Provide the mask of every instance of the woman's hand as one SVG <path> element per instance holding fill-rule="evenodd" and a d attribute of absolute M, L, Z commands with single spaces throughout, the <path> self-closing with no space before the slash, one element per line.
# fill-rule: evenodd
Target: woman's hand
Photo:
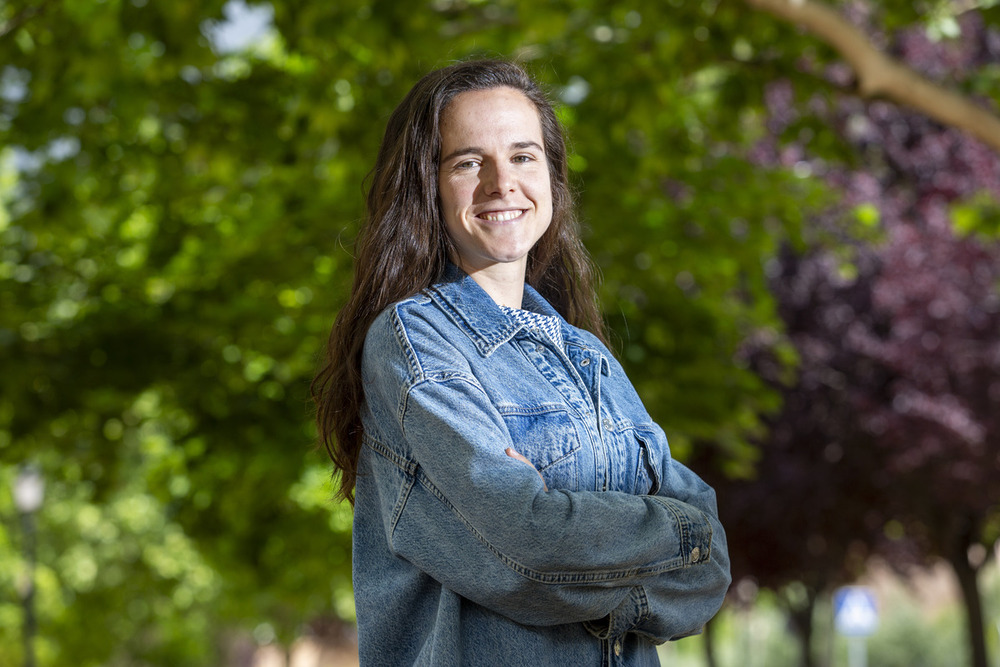
<path fill-rule="evenodd" d="M 507 455 L 532 467 L 542 480 L 544 489 L 547 493 L 547 486 L 541 474 L 534 466 L 531 461 L 509 446 L 505 451 Z"/>

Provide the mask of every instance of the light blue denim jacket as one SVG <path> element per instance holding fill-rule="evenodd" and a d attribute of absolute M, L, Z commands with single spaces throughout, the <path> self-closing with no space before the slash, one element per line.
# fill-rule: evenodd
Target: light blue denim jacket
<path fill-rule="evenodd" d="M 452 265 L 444 281 L 386 309 L 367 333 L 363 357 L 364 437 L 356 488 L 353 566 L 361 661 L 363 665 L 659 665 L 654 644 L 696 633 L 717 611 L 730 582 L 728 554 L 712 488 L 671 457 L 664 433 L 650 418 L 619 364 L 595 336 L 561 321 L 564 347 L 558 350 L 549 337 L 515 322 L 469 277 Z M 525 287 L 523 308 L 546 315 L 559 315 L 534 289 Z M 504 454 L 509 445 L 528 457 L 546 480 L 547 492 L 534 469 Z"/>

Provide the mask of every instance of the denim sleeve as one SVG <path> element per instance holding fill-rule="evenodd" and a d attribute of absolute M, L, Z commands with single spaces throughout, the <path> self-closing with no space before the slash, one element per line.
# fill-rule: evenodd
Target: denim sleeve
<path fill-rule="evenodd" d="M 658 481 L 656 496 L 662 503 L 678 499 L 701 511 L 712 525 L 711 547 L 708 551 L 700 550 L 690 554 L 689 566 L 684 569 L 664 573 L 632 589 L 620 605 L 601 621 L 586 624 L 588 631 L 600 638 L 612 637 L 628 631 L 639 633 L 658 643 L 697 634 L 721 607 L 731 580 L 727 543 L 724 531 L 719 520 L 714 490 L 689 469 L 671 458 L 662 431 L 656 433 L 657 446 L 651 449 L 662 452 L 654 464 Z"/>
<path fill-rule="evenodd" d="M 724 599 L 730 582 L 729 562 L 724 533 L 718 532 L 713 535 L 710 553 L 693 554 L 691 566 L 685 569 L 664 573 L 643 584 L 631 588 L 627 597 L 606 617 L 599 620 L 585 623 L 586 629 L 596 637 L 604 639 L 617 636 L 626 632 L 634 632 L 645 636 L 657 644 L 700 633 L 707 622 L 716 614 Z M 713 524 L 720 528 L 716 519 Z"/>
<path fill-rule="evenodd" d="M 403 434 L 416 466 L 391 529 L 390 546 L 399 554 L 455 592 L 524 624 L 550 624 L 592 620 L 609 615 L 628 596 L 630 587 L 646 583 L 654 585 L 664 573 L 689 571 L 693 557 L 711 551 L 713 529 L 710 518 L 696 508 L 674 499 L 609 492 L 544 491 L 535 470 L 506 456 L 504 449 L 512 444 L 501 419 L 483 393 L 468 378 L 430 379 L 414 387 L 406 397 Z M 688 590 L 691 599 L 701 596 L 702 581 L 679 574 L 672 580 L 675 589 Z"/>
<path fill-rule="evenodd" d="M 653 584 L 662 573 L 689 570 L 692 555 L 711 551 L 712 520 L 699 509 L 675 499 L 610 492 L 545 491 L 535 470 L 505 455 L 505 449 L 513 444 L 502 418 L 472 374 L 461 370 L 429 372 L 420 366 L 411 348 L 390 345 L 387 335 L 366 349 L 366 403 L 373 420 L 366 424 L 366 445 L 396 465 L 399 487 L 382 511 L 388 543 L 393 552 L 465 598 L 524 624 L 548 625 L 604 618 L 621 605 L 635 585 Z M 677 576 L 677 587 L 701 588 L 700 581 Z"/>

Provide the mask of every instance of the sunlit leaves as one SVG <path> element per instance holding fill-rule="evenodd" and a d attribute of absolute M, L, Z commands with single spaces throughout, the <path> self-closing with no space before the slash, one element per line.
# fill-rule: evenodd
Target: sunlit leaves
<path fill-rule="evenodd" d="M 978 195 L 952 206 L 951 211 L 952 220 L 956 233 L 962 236 L 974 235 L 986 241 L 1000 238 L 1000 204 L 995 196 L 983 192 Z"/>
<path fill-rule="evenodd" d="M 715 446 L 732 476 L 751 474 L 762 417 L 778 405 L 742 356 L 747 340 L 766 341 L 784 378 L 799 359 L 784 340 L 770 290 L 778 247 L 816 239 L 814 216 L 831 202 L 818 178 L 851 150 L 816 109 L 834 99 L 825 73 L 832 56 L 804 35 L 738 3 L 485 0 L 411 3 L 361 0 L 320 3 L 272 2 L 273 21 L 258 41 L 223 49 L 213 32 L 231 11 L 221 1 L 70 0 L 49 4 L 0 40 L 0 459 L 6 477 L 29 456 L 43 464 L 53 495 L 38 519 L 43 538 L 40 615 L 66 638 L 46 647 L 53 664 L 125 662 L 211 664 L 212 634 L 226 624 L 261 629 L 257 636 L 286 638 L 312 616 L 332 613 L 351 618 L 348 507 L 332 504 L 326 463 L 313 447 L 307 387 L 334 315 L 350 284 L 351 246 L 362 212 L 363 185 L 389 112 L 420 74 L 458 58 L 493 54 L 517 57 L 560 99 L 586 241 L 604 272 L 603 304 L 631 376 L 681 458 Z M 23 568 L 14 516 L 1 503 L 0 581 L 11 582 Z M 992 230 L 989 209 L 973 200 L 956 208 L 956 225 L 973 233 Z M 783 105 L 783 136 L 824 161 L 760 147 L 774 133 L 775 101 Z M 889 2 L 872 21 L 913 21 L 913 2 Z M 1 646 L 17 645 L 15 609 L 0 604 Z M 867 227 L 882 221 L 872 204 L 857 202 L 844 218 Z M 133 638 L 116 649 L 93 644 L 97 626 Z M 971 89 L 995 96 L 989 65 L 968 83 Z M 0 5 L 0 25 L 14 17 L 14 4 Z M 850 257 L 837 258 L 849 283 Z"/>

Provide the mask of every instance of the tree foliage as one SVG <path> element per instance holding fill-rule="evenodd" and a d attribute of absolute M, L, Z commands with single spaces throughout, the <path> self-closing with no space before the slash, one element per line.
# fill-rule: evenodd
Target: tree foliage
<path fill-rule="evenodd" d="M 1000 245 L 990 230 L 1000 190 L 1000 157 L 966 135 L 885 103 L 863 105 L 847 97 L 824 111 L 828 123 L 866 158 L 861 167 L 824 166 L 826 180 L 844 193 L 842 201 L 882 237 L 802 254 L 785 252 L 772 282 L 787 335 L 800 357 L 794 381 L 790 383 L 765 348 L 754 355 L 754 367 L 783 391 L 783 409 L 770 420 L 756 480 L 745 482 L 719 481 L 724 513 L 734 530 L 733 540 L 748 547 L 733 559 L 738 571 L 776 589 L 793 581 L 805 586 L 801 630 L 808 639 L 813 601 L 824 591 L 859 574 L 869 553 L 881 552 L 898 565 L 941 558 L 952 564 L 968 608 L 972 664 L 986 664 L 982 616 L 975 574 L 999 534 L 995 523 L 1000 513 L 1000 433 L 996 407 L 1000 389 Z M 962 41 L 935 45 L 923 31 L 909 29 L 898 34 L 898 51 L 917 69 L 953 76 L 985 66 L 1000 54 L 1000 36 L 972 14 L 961 21 Z M 763 141 L 754 155 L 767 164 L 793 158 L 821 168 L 819 160 L 803 144 Z M 789 83 L 775 83 L 769 91 L 772 131 L 780 132 L 795 119 L 786 102 L 794 95 Z M 789 504 L 809 510 L 789 511 Z"/>
<path fill-rule="evenodd" d="M 728 475 L 749 476 L 767 415 L 780 407 L 780 393 L 736 353 L 751 335 L 766 341 L 782 374 L 795 362 L 769 286 L 779 249 L 831 236 L 811 221 L 834 200 L 812 160 L 760 161 L 752 152 L 769 133 L 766 93 L 776 79 L 792 84 L 781 142 L 796 142 L 831 164 L 870 159 L 836 131 L 842 120 L 814 112 L 843 95 L 836 53 L 814 38 L 740 3 L 477 0 L 304 2 L 288 0 L 252 4 L 268 18 L 263 36 L 247 46 L 228 45 L 226 17 L 244 5 L 220 2 L 120 0 L 21 1 L 0 5 L 0 478 L 8 488 L 23 461 L 39 462 L 48 480 L 48 496 L 39 516 L 39 652 L 44 664 L 215 664 L 224 628 L 241 627 L 286 640 L 316 616 L 350 616 L 350 512 L 329 502 L 328 466 L 314 447 L 307 387 L 334 313 L 350 284 L 351 243 L 360 218 L 363 186 L 388 113 L 420 74 L 457 58 L 497 54 L 520 59 L 560 100 L 588 244 L 604 271 L 603 299 L 631 377 L 682 458 L 700 441 L 716 448 Z M 876 42 L 917 20 L 948 27 L 948 2 L 932 3 L 930 19 L 901 0 L 856 17 Z M 0 493 L 0 589 L 14 591 L 25 574 L 21 535 L 9 496 Z M 0 649 L 17 657 L 21 619 L 16 594 L 0 601 Z M 959 84 L 967 95 L 997 96 L 995 67 L 978 63 Z M 989 227 L 989 207 L 967 202 L 963 220 L 978 230 Z M 979 11 L 983 21 L 995 20 L 996 8 Z"/>

